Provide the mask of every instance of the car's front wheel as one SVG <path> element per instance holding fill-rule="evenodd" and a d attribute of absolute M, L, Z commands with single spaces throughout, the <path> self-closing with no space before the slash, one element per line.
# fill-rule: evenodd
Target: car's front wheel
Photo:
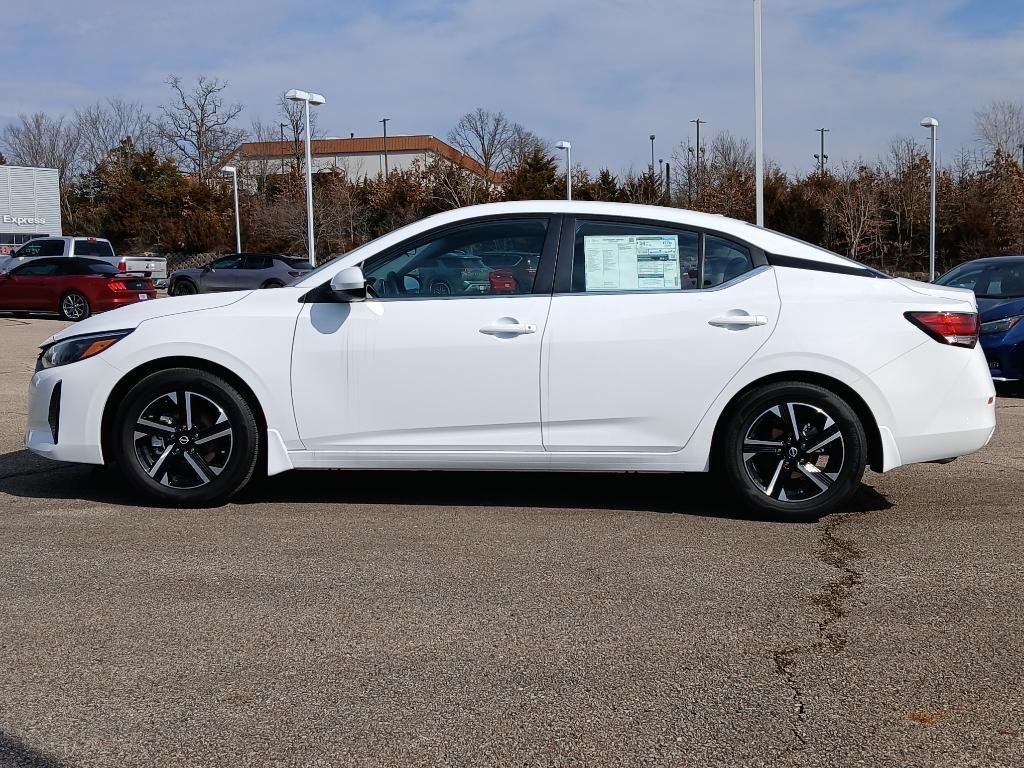
<path fill-rule="evenodd" d="M 123 399 L 114 421 L 114 457 L 130 483 L 143 494 L 161 503 L 182 506 L 212 505 L 226 500 L 245 486 L 254 474 L 260 447 L 259 428 L 251 406 L 231 384 L 215 375 L 196 369 L 176 368 L 153 373 L 136 384 Z"/>
<path fill-rule="evenodd" d="M 858 489 L 866 464 L 867 442 L 863 425 L 853 408 L 842 398 L 819 386 L 798 382 L 777 382 L 752 390 L 741 397 L 727 417 L 718 447 L 716 466 L 722 479 L 744 505 L 757 511 L 784 518 L 802 518 L 820 516 L 849 502 Z"/>
<path fill-rule="evenodd" d="M 185 296 L 197 294 L 198 290 L 195 284 L 188 280 L 183 280 L 178 281 L 173 284 L 169 292 L 173 296 Z"/>

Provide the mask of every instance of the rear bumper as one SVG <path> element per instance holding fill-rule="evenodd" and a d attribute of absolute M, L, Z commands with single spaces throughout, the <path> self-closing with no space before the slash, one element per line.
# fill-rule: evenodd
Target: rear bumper
<path fill-rule="evenodd" d="M 872 374 L 870 378 L 886 394 L 891 414 L 885 423 L 878 425 L 890 431 L 892 451 L 887 451 L 884 469 L 888 470 L 900 465 L 949 459 L 978 451 L 988 443 L 995 431 L 995 389 L 981 348 L 970 350 L 949 347 L 929 341 Z"/>
<path fill-rule="evenodd" d="M 157 299 L 157 293 L 154 289 L 153 291 L 147 291 L 127 292 L 123 295 L 114 295 L 110 297 L 105 297 L 95 302 L 92 307 L 93 312 L 102 312 L 137 303 L 140 301 L 151 301 Z M 145 299 L 140 299 L 138 295 L 144 293 L 148 297 Z"/>

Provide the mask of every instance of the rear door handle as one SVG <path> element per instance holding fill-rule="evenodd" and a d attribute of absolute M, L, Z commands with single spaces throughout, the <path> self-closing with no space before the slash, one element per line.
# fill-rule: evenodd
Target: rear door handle
<path fill-rule="evenodd" d="M 500 336 L 516 336 L 536 333 L 538 327 L 534 324 L 525 324 L 517 322 L 498 322 L 480 328 L 480 332 L 487 335 Z"/>
<path fill-rule="evenodd" d="M 766 316 L 762 315 L 729 315 L 714 318 L 708 321 L 710 325 L 718 327 L 734 327 L 738 328 L 760 326 L 767 325 L 768 320 Z"/>

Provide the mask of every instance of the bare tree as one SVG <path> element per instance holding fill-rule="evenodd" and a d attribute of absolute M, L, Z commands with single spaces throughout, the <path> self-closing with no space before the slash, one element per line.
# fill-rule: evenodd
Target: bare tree
<path fill-rule="evenodd" d="M 80 169 L 81 143 L 79 133 L 73 121 L 62 116 L 53 118 L 40 111 L 31 115 L 19 114 L 17 122 L 7 125 L 0 136 L 0 142 L 6 148 L 11 164 L 57 169 L 63 215 L 69 223 L 73 221 L 69 203 L 70 182 Z"/>
<path fill-rule="evenodd" d="M 228 83 L 217 78 L 200 77 L 189 91 L 178 76 L 171 75 L 166 82 L 174 92 L 172 103 L 161 107 L 162 117 L 159 123 L 159 133 L 183 170 L 204 181 L 209 181 L 217 172 L 227 158 L 245 138 L 246 132 L 234 126 L 234 122 L 243 108 L 241 104 L 226 104 L 223 95 Z"/>
<path fill-rule="evenodd" d="M 464 114 L 448 134 L 448 141 L 462 152 L 476 160 L 483 166 L 485 175 L 498 169 L 503 162 L 513 135 L 513 125 L 501 111 L 493 113 L 479 106 L 475 111 Z"/>
<path fill-rule="evenodd" d="M 149 115 L 140 103 L 127 101 L 116 97 L 107 99 L 77 110 L 74 116 L 74 123 L 80 138 L 81 159 L 87 170 L 94 168 L 126 140 L 137 150 L 142 151 L 156 148 L 158 140 L 155 127 Z"/>
<path fill-rule="evenodd" d="M 1019 157 L 1019 147 L 1024 143 L 1024 104 L 1009 100 L 996 100 L 975 113 L 975 121 L 978 138 L 990 153 L 1001 152 L 1012 157 Z"/>
<path fill-rule="evenodd" d="M 838 230 L 849 257 L 856 258 L 869 252 L 869 248 L 877 239 L 884 224 L 878 179 L 876 170 L 864 165 L 858 166 L 844 165 L 836 176 L 837 182 L 826 197 L 826 211 Z"/>
<path fill-rule="evenodd" d="M 292 142 L 292 149 L 291 154 L 294 172 L 298 174 L 302 171 L 304 159 L 305 119 L 305 106 L 303 102 L 290 101 L 282 92 L 278 102 L 279 115 L 284 126 L 285 140 Z M 315 140 L 321 138 L 318 117 L 316 110 L 310 109 L 310 139 Z M 276 139 L 280 141 L 280 133 Z"/>

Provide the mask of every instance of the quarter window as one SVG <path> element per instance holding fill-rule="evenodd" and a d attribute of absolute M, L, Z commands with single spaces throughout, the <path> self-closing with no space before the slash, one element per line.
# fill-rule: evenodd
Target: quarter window
<path fill-rule="evenodd" d="M 705 245 L 703 279 L 703 287 L 715 287 L 738 277 L 753 269 L 753 261 L 749 250 L 731 241 L 708 235 L 705 239 Z"/>
<path fill-rule="evenodd" d="M 453 297 L 501 295 L 519 295 L 532 293 L 547 230 L 547 221 L 540 219 L 488 221 L 447 230 L 408 249 L 366 262 L 363 267 L 368 284 L 374 293 L 381 298 Z"/>

